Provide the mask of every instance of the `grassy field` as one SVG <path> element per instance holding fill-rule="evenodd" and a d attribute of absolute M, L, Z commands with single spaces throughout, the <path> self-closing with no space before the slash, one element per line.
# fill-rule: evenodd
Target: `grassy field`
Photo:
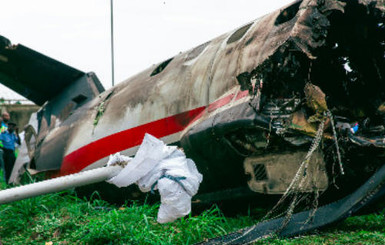
<path fill-rule="evenodd" d="M 134 203 L 116 206 L 99 199 L 96 193 L 88 200 L 78 198 L 73 190 L 59 193 L 38 197 L 0 206 L 0 240 L 2 244 L 141 244 L 191 244 L 230 232 L 251 225 L 257 221 L 250 216 L 225 217 L 219 209 L 214 206 L 197 216 L 189 216 L 169 224 L 157 224 L 156 219 L 158 204 L 152 205 L 141 203 Z M 385 226 L 384 211 L 374 214 L 352 217 L 337 225 L 321 232 L 315 232 L 306 236 L 285 239 L 269 238 L 255 244 L 385 244 Z"/>

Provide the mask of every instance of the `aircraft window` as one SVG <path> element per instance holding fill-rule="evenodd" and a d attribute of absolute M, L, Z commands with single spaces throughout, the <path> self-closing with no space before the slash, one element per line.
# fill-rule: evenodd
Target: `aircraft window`
<path fill-rule="evenodd" d="M 174 58 L 171 58 L 163 62 L 155 69 L 153 71 L 150 76 L 154 76 L 158 74 L 163 71 L 172 60 Z"/>
<path fill-rule="evenodd" d="M 300 1 L 288 7 L 282 11 L 276 19 L 275 23 L 273 24 L 276 26 L 286 22 L 294 18 L 297 13 L 299 9 L 299 7 L 302 2 L 303 1 Z"/>
<path fill-rule="evenodd" d="M 251 26 L 254 23 L 251 23 L 247 25 L 240 28 L 231 35 L 227 42 L 227 44 L 229 44 L 239 40 L 242 38 Z"/>
<path fill-rule="evenodd" d="M 188 55 L 186 59 L 186 61 L 191 60 L 199 56 L 203 50 L 207 47 L 210 42 L 205 42 L 207 43 L 202 44 L 197 47 L 194 48 Z"/>

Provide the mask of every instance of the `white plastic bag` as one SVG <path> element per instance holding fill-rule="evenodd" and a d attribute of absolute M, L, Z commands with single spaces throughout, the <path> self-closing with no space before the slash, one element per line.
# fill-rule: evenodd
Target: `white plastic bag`
<path fill-rule="evenodd" d="M 173 221 L 178 218 L 186 215 L 191 212 L 191 197 L 196 194 L 203 177 L 198 171 L 194 162 L 190 159 L 186 159 L 185 154 L 174 146 L 166 146 L 163 142 L 148 134 L 146 134 L 140 147 L 136 155 L 119 174 L 107 182 L 114 184 L 119 187 L 128 186 L 136 182 L 142 192 L 146 192 L 155 190 L 159 190 L 161 197 L 161 205 L 159 209 L 157 222 L 161 223 L 165 223 Z M 116 161 L 119 162 L 123 156 L 115 154 L 108 163 Z M 127 157 L 124 161 L 130 161 Z"/>
<path fill-rule="evenodd" d="M 134 183 L 154 168 L 158 162 L 169 155 L 174 151 L 175 151 L 176 147 L 167 147 L 163 142 L 152 136 L 148 134 L 146 134 L 140 147 L 135 156 L 129 164 L 116 176 L 108 181 L 109 182 L 114 184 L 119 187 L 125 187 L 130 185 Z"/>

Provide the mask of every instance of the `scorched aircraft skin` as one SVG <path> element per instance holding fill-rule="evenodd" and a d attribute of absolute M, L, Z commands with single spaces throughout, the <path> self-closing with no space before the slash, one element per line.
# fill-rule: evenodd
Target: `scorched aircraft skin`
<path fill-rule="evenodd" d="M 146 132 L 168 143 L 180 146 L 195 163 L 204 177 L 195 202 L 215 201 L 251 193 L 282 195 L 288 190 L 304 193 L 323 193 L 327 201 L 321 202 L 317 212 L 306 211 L 293 215 L 290 220 L 276 219 L 208 243 L 247 243 L 275 231 L 282 235 L 292 235 L 326 225 L 348 216 L 366 204 L 382 195 L 385 176 L 383 168 L 385 140 L 384 120 L 385 116 L 385 13 L 384 1 L 354 0 L 350 1 L 322 0 L 302 0 L 291 4 L 188 51 L 179 54 L 105 91 L 94 74 L 82 72 L 33 51 L 21 45 L 11 46 L 5 38 L 0 53 L 0 82 L 42 106 L 37 115 L 37 126 L 26 127 L 26 140 L 30 161 L 28 167 L 52 177 L 70 174 L 104 165 L 110 154 L 118 152 L 130 156 L 134 155 Z M 293 189 L 296 172 L 306 179 Z M 305 222 L 311 215 L 314 221 Z"/>

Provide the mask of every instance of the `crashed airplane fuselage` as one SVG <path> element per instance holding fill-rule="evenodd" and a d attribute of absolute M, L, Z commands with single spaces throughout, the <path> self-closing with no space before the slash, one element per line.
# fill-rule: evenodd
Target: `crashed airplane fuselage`
<path fill-rule="evenodd" d="M 196 201 L 210 200 L 210 193 L 224 193 L 214 196 L 213 200 L 225 199 L 244 188 L 257 193 L 287 195 L 289 191 L 305 193 L 325 193 L 325 203 L 337 203 L 341 214 L 331 221 L 326 221 L 313 213 L 314 226 L 302 231 L 321 226 L 346 216 L 346 212 L 356 210 L 378 194 L 384 181 L 360 194 L 356 193 L 372 178 L 382 178 L 375 174 L 384 165 L 385 130 L 384 126 L 385 106 L 385 1 L 370 1 L 302 0 L 294 3 L 190 50 L 169 59 L 105 91 L 93 74 L 86 74 L 52 60 L 42 60 L 40 67 L 30 57 L 32 51 L 22 46 L 7 46 L 0 51 L 0 78 L 4 84 L 44 107 L 37 114 L 37 124 L 26 129 L 26 142 L 30 159 L 29 168 L 39 171 L 46 171 L 51 176 L 60 176 L 102 166 L 110 154 L 121 152 L 126 155 L 134 155 L 146 132 L 170 144 L 175 144 L 183 148 L 187 156 L 193 159 L 204 177 Z M 29 78 L 39 67 L 48 70 L 36 84 L 31 83 Z M 294 234 L 302 229 L 284 220 L 287 234 Z M 342 201 L 355 195 L 361 206 L 350 207 Z M 255 239 L 258 234 L 248 230 L 244 236 L 244 243 Z M 305 221 L 301 214 L 291 218 Z M 279 230 L 272 226 L 261 230 Z M 327 212 L 319 206 L 319 213 Z M 57 68 L 63 76 L 54 73 Z M 234 235 L 225 239 L 236 239 Z"/>

